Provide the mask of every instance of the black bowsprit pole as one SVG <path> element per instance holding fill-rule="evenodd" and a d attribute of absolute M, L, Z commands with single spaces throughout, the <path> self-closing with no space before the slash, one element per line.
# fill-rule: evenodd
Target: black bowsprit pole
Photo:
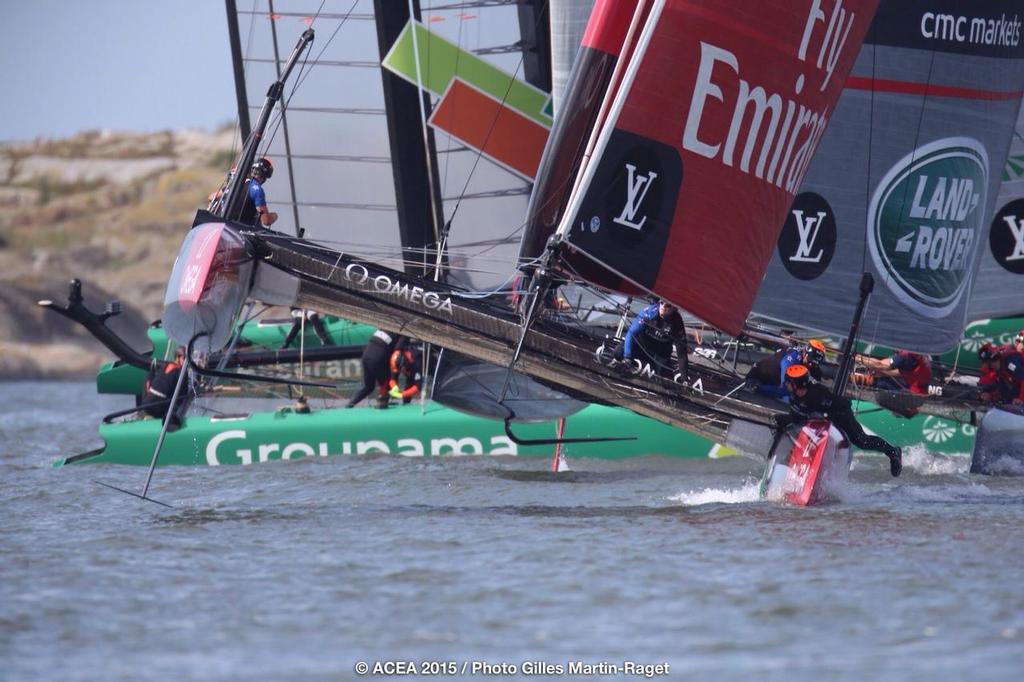
<path fill-rule="evenodd" d="M 833 387 L 833 395 L 842 395 L 848 381 L 850 368 L 854 354 L 854 347 L 867 300 L 873 290 L 874 282 L 872 274 L 864 271 L 860 284 L 860 296 L 845 345 L 838 372 Z"/>

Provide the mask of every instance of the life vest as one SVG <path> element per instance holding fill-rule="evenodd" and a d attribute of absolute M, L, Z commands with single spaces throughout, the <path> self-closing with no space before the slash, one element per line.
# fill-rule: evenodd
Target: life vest
<path fill-rule="evenodd" d="M 898 371 L 902 380 L 908 387 L 911 392 L 917 394 L 928 394 L 928 387 L 931 381 L 932 375 L 930 361 L 924 356 L 918 354 L 906 352 L 900 352 L 898 355 L 912 359 L 914 362 L 913 366 L 907 369 L 899 368 Z"/>
<path fill-rule="evenodd" d="M 166 400 L 170 398 L 175 386 L 177 382 L 177 377 L 182 367 L 181 362 L 173 361 L 165 364 L 161 370 L 154 369 L 151 373 L 151 377 L 147 379 L 145 388 L 147 393 L 162 400 Z"/>
<path fill-rule="evenodd" d="M 404 375 L 406 386 L 401 391 L 401 398 L 410 399 L 419 392 L 421 376 L 416 358 L 409 349 L 395 349 L 391 355 L 390 362 L 390 374 L 389 389 L 399 388 L 399 379 Z"/>

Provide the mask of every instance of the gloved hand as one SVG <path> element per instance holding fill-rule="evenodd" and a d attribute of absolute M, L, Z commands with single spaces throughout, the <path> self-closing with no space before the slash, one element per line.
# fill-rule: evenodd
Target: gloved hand
<path fill-rule="evenodd" d="M 783 429 L 796 422 L 795 416 L 790 413 L 781 413 L 773 415 L 773 420 L 777 429 Z"/>
<path fill-rule="evenodd" d="M 398 386 L 396 385 L 389 390 L 389 395 L 396 399 L 402 399 L 402 393 Z"/>

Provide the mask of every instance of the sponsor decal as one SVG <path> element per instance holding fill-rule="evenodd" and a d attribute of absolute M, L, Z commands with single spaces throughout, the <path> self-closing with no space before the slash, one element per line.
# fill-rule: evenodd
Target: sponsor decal
<path fill-rule="evenodd" d="M 964 337 L 959 343 L 964 350 L 974 354 L 984 343 L 990 343 L 996 346 L 1002 346 L 1009 345 L 1017 332 L 1016 326 L 994 334 L 988 327 L 994 322 L 990 319 L 984 319 L 970 323 L 965 330 Z"/>
<path fill-rule="evenodd" d="M 1014 274 L 1024 274 L 1024 199 L 1017 199 L 1006 204 L 996 215 L 991 225 L 989 236 L 989 246 L 994 260 L 1004 269 Z"/>
<path fill-rule="evenodd" d="M 352 263 L 345 268 L 344 275 L 347 280 L 359 288 L 368 291 L 398 299 L 410 305 L 414 305 L 429 310 L 447 312 L 450 316 L 453 312 L 451 298 L 431 291 L 426 291 L 418 286 L 412 286 L 408 283 L 393 279 L 387 275 L 382 274 L 371 277 L 366 267 L 357 263 Z"/>
<path fill-rule="evenodd" d="M 835 252 L 837 237 L 835 215 L 827 201 L 821 196 L 812 192 L 805 192 L 797 196 L 788 214 L 778 241 L 777 247 L 780 259 L 789 274 L 800 280 L 812 280 L 822 275 L 827 269 Z"/>
<path fill-rule="evenodd" d="M 933 443 L 945 443 L 954 436 L 956 431 L 955 426 L 951 422 L 930 416 L 927 416 L 922 429 L 922 434 L 926 441 Z"/>
<path fill-rule="evenodd" d="M 635 164 L 627 163 L 626 168 L 627 172 L 626 179 L 626 199 L 621 212 L 612 222 L 640 231 L 647 219 L 646 215 L 641 214 L 638 221 L 638 211 L 648 191 L 658 176 L 656 172 L 651 171 L 646 174 L 637 174 Z"/>
<path fill-rule="evenodd" d="M 878 184 L 869 206 L 867 241 L 874 265 L 892 294 L 902 303 L 919 315 L 932 318 L 947 317 L 958 304 L 968 284 L 982 228 L 981 222 L 988 182 L 988 156 L 983 144 L 972 138 L 957 137 L 937 140 L 912 151 L 892 167 Z"/>
<path fill-rule="evenodd" d="M 922 436 L 926 442 L 937 444 L 944 444 L 956 436 L 958 432 L 965 437 L 969 438 L 973 438 L 976 434 L 977 427 L 967 424 L 960 425 L 958 430 L 957 423 L 930 415 L 925 417 L 922 427 Z"/>
<path fill-rule="evenodd" d="M 387 441 L 373 439 L 335 443 L 321 442 L 313 443 L 301 442 L 251 442 L 245 429 L 231 429 L 217 434 L 208 441 L 205 451 L 206 463 L 212 466 L 237 463 L 247 465 L 275 460 L 286 460 L 312 456 L 380 454 L 393 454 L 411 457 L 450 455 L 518 455 L 518 446 L 505 435 L 490 436 L 486 443 L 475 437 L 441 437 L 428 439 L 402 438 Z"/>
<path fill-rule="evenodd" d="M 921 15 L 920 26 L 921 36 L 928 39 L 988 46 L 1013 47 L 1019 46 L 1021 41 L 1021 21 L 1018 14 L 1008 18 L 1005 13 L 996 18 L 964 15 L 960 14 L 926 11 Z"/>
<path fill-rule="evenodd" d="M 207 275 L 211 268 L 221 234 L 225 226 L 223 223 L 209 223 L 195 228 L 192 235 L 184 261 L 177 299 L 184 308 L 194 305 L 199 301 Z"/>
<path fill-rule="evenodd" d="M 801 72 L 794 80 L 792 96 L 768 90 L 741 77 L 740 61 L 736 53 L 702 40 L 700 61 L 682 139 L 682 148 L 710 159 L 720 158 L 721 163 L 768 182 L 791 193 L 798 188 L 824 131 L 831 112 L 826 108 L 816 111 L 805 106 L 806 96 L 801 97 L 808 79 Z M 812 86 L 824 93 L 842 56 L 857 14 L 847 9 L 840 0 L 828 6 L 816 0 L 808 8 L 799 46 L 794 45 L 798 60 L 814 67 Z M 732 108 L 730 129 L 724 140 L 716 140 L 703 131 L 704 113 L 709 101 L 716 100 Z M 728 103 L 725 93 L 733 86 L 722 87 L 733 77 L 739 82 L 734 101 Z M 747 120 L 746 136 L 742 135 Z"/>

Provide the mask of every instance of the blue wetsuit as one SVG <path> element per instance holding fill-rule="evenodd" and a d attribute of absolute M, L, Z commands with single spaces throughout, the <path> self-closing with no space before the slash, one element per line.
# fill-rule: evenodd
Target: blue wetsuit
<path fill-rule="evenodd" d="M 802 360 L 801 351 L 798 347 L 776 352 L 776 353 L 760 361 L 753 366 L 747 376 L 747 380 L 755 384 L 754 390 L 760 394 L 788 402 L 788 394 L 784 384 L 785 373 L 788 367 L 794 364 L 800 364 Z M 820 370 L 813 366 L 810 373 L 816 378 L 820 378 Z"/>
<path fill-rule="evenodd" d="M 651 364 L 653 368 L 661 374 L 667 374 L 671 370 L 670 363 L 673 346 L 675 347 L 680 371 L 685 375 L 687 367 L 687 349 L 685 327 L 681 316 L 678 311 L 674 311 L 666 317 L 659 316 L 659 303 L 654 303 L 638 313 L 626 333 L 622 346 L 622 358 L 639 360 L 644 364 Z"/>
<path fill-rule="evenodd" d="M 266 208 L 267 203 L 265 193 L 261 183 L 251 178 L 246 181 L 247 185 L 247 198 L 243 206 L 239 220 L 243 223 L 255 225 L 259 224 L 259 213 L 258 209 L 261 207 Z"/>

